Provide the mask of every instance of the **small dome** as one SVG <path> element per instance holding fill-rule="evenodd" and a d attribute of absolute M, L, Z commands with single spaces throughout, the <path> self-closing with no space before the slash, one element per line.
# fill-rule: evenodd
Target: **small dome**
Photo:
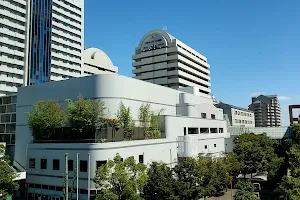
<path fill-rule="evenodd" d="M 111 60 L 107 54 L 101 50 L 97 48 L 88 48 L 84 50 L 83 55 L 84 63 L 87 64 L 94 66 L 99 66 L 97 67 L 107 69 L 113 71 L 117 71 L 117 67 L 113 65 L 112 61 Z"/>

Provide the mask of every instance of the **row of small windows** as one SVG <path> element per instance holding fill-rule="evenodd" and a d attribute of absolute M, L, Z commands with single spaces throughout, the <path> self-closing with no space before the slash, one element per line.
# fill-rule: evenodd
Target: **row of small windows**
<path fill-rule="evenodd" d="M 0 113 L 15 113 L 16 111 L 16 104 L 10 104 L 6 105 L 0 105 Z"/>
<path fill-rule="evenodd" d="M 70 38 L 66 37 L 62 35 L 58 35 L 58 34 L 52 32 L 52 37 L 61 38 L 62 40 L 67 41 L 73 44 L 76 44 L 81 46 L 81 42 L 76 41 Z M 69 46 L 70 49 L 77 51 L 82 51 L 80 50 L 77 48 L 76 48 Z"/>
<path fill-rule="evenodd" d="M 16 124 L 14 123 L 6 123 L 4 124 L 0 124 L 0 133 L 15 133 L 16 129 Z M 6 137 L 8 137 L 7 135 Z"/>
<path fill-rule="evenodd" d="M 203 119 L 207 118 L 207 114 L 205 113 L 201 113 L 201 118 L 205 118 Z M 211 114 L 210 119 L 216 119 L 216 118 L 215 114 Z"/>
<path fill-rule="evenodd" d="M 178 47 L 186 51 L 196 57 L 205 62 L 207 61 L 203 59 L 197 55 L 191 52 L 185 48 L 180 45 L 177 44 Z"/>
<path fill-rule="evenodd" d="M 243 116 L 252 117 L 252 114 L 250 113 L 239 111 L 235 111 L 235 113 L 234 111 L 235 115 L 239 115 Z"/>
<path fill-rule="evenodd" d="M 80 160 L 79 163 L 79 171 L 82 172 L 87 172 L 88 170 L 88 161 L 86 160 Z M 52 170 L 58 171 L 61 168 L 60 161 L 59 159 L 53 159 L 52 162 Z M 29 158 L 29 168 L 32 169 L 36 169 L 36 159 L 34 158 Z M 48 165 L 47 163 L 47 159 L 40 159 L 40 169 L 47 169 Z M 74 169 L 74 164 L 75 164 L 74 160 L 68 160 L 68 171 L 73 171 Z M 100 161 L 96 161 L 96 168 L 98 168 L 101 166 L 106 164 L 107 162 L 107 160 L 104 160 Z M 144 155 L 142 154 L 140 155 L 139 156 L 139 163 L 144 163 Z M 121 161 L 123 161 L 123 158 L 121 158 Z"/>
<path fill-rule="evenodd" d="M 24 49 L 20 47 L 14 46 L 4 43 L 0 42 L 0 48 L 3 47 L 5 47 L 9 49 L 14 51 L 18 51 L 23 53 L 24 51 Z M 1 34 L 0 36 L 1 38 Z M 3 51 L 3 48 L 2 49 Z"/>
<path fill-rule="evenodd" d="M 74 55 L 63 51 L 52 48 L 52 52 L 64 55 L 64 57 L 68 58 L 66 57 L 68 57 L 73 60 L 76 59 L 78 59 L 78 62 L 81 62 L 80 58 L 81 60 L 81 57 L 80 56 Z"/>
<path fill-rule="evenodd" d="M 17 24 L 21 26 L 25 26 L 25 22 L 12 18 L 2 14 L 0 14 L 0 21 L 6 19 L 10 21 L 12 23 L 13 23 Z"/>
<path fill-rule="evenodd" d="M 75 69 L 72 69 L 65 67 L 60 66 L 52 64 L 51 65 L 52 68 L 61 69 L 64 71 L 72 73 L 82 74 L 80 73 L 82 72 Z"/>
<path fill-rule="evenodd" d="M 62 75 L 57 73 L 53 73 L 52 71 L 51 75 L 54 79 L 54 77 L 61 79 L 65 79 L 74 78 L 72 76 L 66 75 Z M 55 78 L 54 80 L 56 80 Z"/>
<path fill-rule="evenodd" d="M 20 8 L 25 9 L 26 6 L 13 0 L 3 0 L 7 2 L 8 2 L 12 5 L 16 6 Z"/>
<path fill-rule="evenodd" d="M 52 28 L 57 30 L 60 31 L 64 32 L 66 35 L 66 33 L 74 37 L 81 38 L 81 36 L 70 31 L 59 27 L 54 25 L 52 25 Z"/>
<path fill-rule="evenodd" d="M 59 58 L 52 55 L 52 59 L 55 61 L 60 61 L 64 63 L 67 63 L 71 65 L 74 65 L 75 69 L 77 67 L 79 67 L 80 69 L 81 65 L 82 64 L 78 64 L 77 62 L 74 62 L 72 61 Z"/>
<path fill-rule="evenodd" d="M 53 13 L 66 19 L 71 21 L 72 22 L 76 23 L 81 25 L 81 21 L 79 21 L 69 16 L 59 12 L 55 10 L 53 10 Z"/>
<path fill-rule="evenodd" d="M 0 97 L 0 105 L 12 104 L 16 104 L 17 100 L 17 96 L 2 96 L 4 97 Z"/>
<path fill-rule="evenodd" d="M 25 13 L 23 13 L 19 11 L 12 9 L 8 7 L 4 7 L 5 5 L 4 3 L 4 6 L 2 5 L 3 6 L 2 9 L 0 9 L 1 12 L 1 10 L 6 11 L 5 10 L 9 12 L 14 15 L 17 15 L 21 17 L 25 17 Z"/>
<path fill-rule="evenodd" d="M 1 121 L 0 122 L 3 123 L 12 123 L 16 122 L 16 114 L 2 114 L 0 115 Z"/>
<path fill-rule="evenodd" d="M 4 76 L 9 78 L 13 78 L 22 79 L 23 77 L 23 75 L 13 73 L 5 72 L 1 72 L 0 70 L 0 76 Z"/>
<path fill-rule="evenodd" d="M 0 81 L 0 85 L 6 86 L 9 87 L 17 87 L 15 88 L 22 86 L 22 84 L 17 83 L 13 83 L 2 81 Z"/>
<path fill-rule="evenodd" d="M 253 121 L 247 120 L 245 120 L 235 119 L 235 123 L 249 124 L 253 124 Z"/>
<path fill-rule="evenodd" d="M 9 35 L 1 33 L 0 32 L 0 37 L 4 37 L 10 40 L 18 42 L 24 44 L 24 39 L 19 38 Z"/>
<path fill-rule="evenodd" d="M 0 70 L 2 66 L 3 68 L 4 66 L 14 69 L 23 70 L 23 65 L 20 65 L 12 64 L 0 61 Z"/>
<path fill-rule="evenodd" d="M 5 24 L 0 24 L 0 28 L 4 28 L 10 30 L 10 31 L 18 33 L 24 35 L 25 33 L 25 31 L 23 30 L 17 29 L 19 28 L 9 26 Z"/>
<path fill-rule="evenodd" d="M 3 52 L 0 52 L 0 56 L 4 56 L 9 58 L 21 61 L 23 61 L 23 57 L 22 56 L 14 55 L 7 53 Z"/>
<path fill-rule="evenodd" d="M 69 1 L 62 0 L 58 0 L 58 1 L 67 5 L 79 11 L 81 11 L 81 8 L 73 4 L 68 2 Z M 54 3 L 52 4 L 58 7 L 60 7 L 58 4 Z M 73 13 L 76 14 L 80 17 L 82 17 L 76 13 L 75 12 Z M 71 12 L 72 12 L 74 11 L 69 10 Z"/>
<path fill-rule="evenodd" d="M 54 44 L 58 46 L 60 46 L 64 48 L 69 49 L 72 51 L 75 51 L 81 53 L 81 49 L 75 48 L 71 46 L 64 44 L 54 41 L 52 41 L 52 44 Z"/>
<path fill-rule="evenodd" d="M 70 24 L 67 23 L 56 18 L 53 18 L 53 21 L 64 25 L 64 26 L 69 27 L 72 29 L 74 29 L 81 32 L 81 28 L 79 28 Z"/>
<path fill-rule="evenodd" d="M 11 144 L 15 144 L 15 133 L 11 134 L 0 134 L 0 142 L 4 142 L 8 145 Z"/>
<path fill-rule="evenodd" d="M 199 134 L 199 130 L 200 132 L 200 134 L 218 133 L 224 133 L 224 129 L 222 128 L 205 128 L 201 127 L 203 128 L 192 127 L 188 127 L 188 130 L 185 126 L 184 128 L 184 135 L 189 134 Z M 188 131 L 188 132 L 186 131 L 187 129 Z"/>
<path fill-rule="evenodd" d="M 196 62 L 198 61 L 193 60 L 188 56 L 179 52 L 178 51 L 178 55 L 179 55 L 187 59 L 191 62 L 208 70 L 209 68 L 208 67 L 203 65 L 203 64 Z M 182 61 L 182 62 L 186 63 L 183 61 Z M 200 70 L 202 69 L 197 69 Z M 188 64 L 187 62 L 186 64 Z"/>

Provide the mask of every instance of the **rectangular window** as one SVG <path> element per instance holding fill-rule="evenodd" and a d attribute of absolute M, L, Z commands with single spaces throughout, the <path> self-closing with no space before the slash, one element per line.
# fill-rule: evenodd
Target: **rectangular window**
<path fill-rule="evenodd" d="M 40 163 L 41 162 L 40 164 L 40 168 L 43 169 L 47 169 L 47 159 L 41 159 Z"/>
<path fill-rule="evenodd" d="M 186 135 L 186 127 L 184 127 L 184 135 Z"/>
<path fill-rule="evenodd" d="M 53 159 L 53 170 L 59 170 L 60 168 L 60 160 L 58 159 Z"/>
<path fill-rule="evenodd" d="M 139 155 L 139 163 L 144 163 L 144 155 L 142 154 L 143 155 Z"/>
<path fill-rule="evenodd" d="M 223 128 L 219 128 L 219 133 L 223 133 Z"/>
<path fill-rule="evenodd" d="M 216 144 L 214 144 L 215 149 L 216 148 Z"/>
<path fill-rule="evenodd" d="M 237 115 L 237 111 L 235 111 L 235 115 Z"/>
<path fill-rule="evenodd" d="M 218 133 L 217 128 L 210 128 L 210 133 Z"/>
<path fill-rule="evenodd" d="M 242 120 L 243 125 L 244 124 L 244 120 Z"/>
<path fill-rule="evenodd" d="M 101 160 L 103 161 L 96 161 L 96 169 L 97 169 L 102 166 L 105 165 L 106 165 L 107 161 L 105 160 Z"/>
<path fill-rule="evenodd" d="M 211 119 L 215 119 L 215 115 L 213 114 L 211 114 Z"/>
<path fill-rule="evenodd" d="M 55 191 L 55 186 L 49 186 L 49 190 L 51 190 Z"/>
<path fill-rule="evenodd" d="M 80 160 L 80 172 L 87 172 L 87 171 L 88 165 L 87 167 L 88 163 L 86 160 Z"/>
<path fill-rule="evenodd" d="M 201 118 L 206 118 L 206 113 L 201 113 Z"/>
<path fill-rule="evenodd" d="M 199 132 L 198 133 L 198 128 L 188 128 L 188 134 L 198 134 Z"/>
<path fill-rule="evenodd" d="M 75 167 L 73 166 L 74 164 L 73 160 L 68 160 L 68 171 L 73 171 L 74 169 L 73 168 Z"/>
<path fill-rule="evenodd" d="M 34 158 L 30 158 L 29 161 L 29 168 L 33 169 L 34 167 L 35 169 L 35 159 Z"/>
<path fill-rule="evenodd" d="M 205 134 L 209 133 L 209 128 L 200 128 L 200 132 L 201 134 Z"/>
<path fill-rule="evenodd" d="M 209 148 L 207 147 L 209 146 L 205 145 L 205 149 Z"/>
<path fill-rule="evenodd" d="M 235 119 L 235 123 L 238 123 L 238 121 L 239 120 Z"/>

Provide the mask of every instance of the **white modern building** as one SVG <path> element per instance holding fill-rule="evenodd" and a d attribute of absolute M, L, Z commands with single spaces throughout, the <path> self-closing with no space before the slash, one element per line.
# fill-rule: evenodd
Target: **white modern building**
<path fill-rule="evenodd" d="M 109 57 L 106 53 L 101 50 L 97 48 L 88 48 L 84 50 L 83 55 L 84 64 L 83 71 L 83 76 L 90 75 L 103 74 L 118 73 L 118 67 L 114 66 L 114 65 Z"/>
<path fill-rule="evenodd" d="M 124 158 L 134 156 L 136 160 L 148 164 L 152 161 L 163 161 L 172 166 L 176 163 L 178 157 L 196 156 L 200 154 L 208 156 L 221 156 L 225 151 L 225 138 L 229 138 L 226 122 L 223 118 L 223 111 L 213 105 L 212 97 L 201 93 L 197 87 L 184 88 L 177 90 L 115 74 L 105 74 L 94 76 L 90 76 L 23 87 L 18 90 L 17 113 L 17 127 L 15 160 L 14 165 L 21 170 L 26 170 L 27 176 L 28 195 L 30 199 L 36 199 L 41 195 L 43 199 L 49 196 L 62 197 L 63 177 L 62 175 L 65 167 L 64 156 L 67 152 L 71 164 L 75 162 L 77 153 L 79 153 L 80 175 L 79 187 L 80 199 L 87 199 L 88 190 L 92 196 L 96 193 L 95 186 L 92 180 L 95 174 L 96 166 L 113 158 L 118 152 Z M 76 99 L 80 92 L 86 98 L 101 99 L 107 108 L 107 117 L 115 118 L 120 101 L 131 108 L 133 119 L 137 120 L 140 106 L 144 103 L 149 103 L 154 110 L 164 109 L 162 120 L 162 137 L 158 139 L 123 141 L 115 142 L 72 144 L 62 143 L 57 144 L 51 143 L 33 143 L 25 113 L 31 110 L 34 103 L 41 99 L 48 100 L 57 100 L 63 103 L 65 99 Z M 90 166 L 90 188 L 88 188 L 88 166 Z M 88 162 L 88 152 L 90 156 L 90 162 Z M 70 171 L 69 176 L 73 176 Z"/>
<path fill-rule="evenodd" d="M 0 5 L 0 95 L 6 94 L 12 92 L 17 92 L 17 88 L 21 86 L 53 81 L 82 76 L 83 72 L 83 63 L 82 54 L 84 47 L 84 0 L 23 0 L 1 0 Z"/>
<path fill-rule="evenodd" d="M 243 108 L 228 104 L 222 102 L 218 102 L 218 103 L 214 105 L 219 108 L 223 109 L 223 113 L 228 117 L 229 122 L 228 126 L 240 126 L 251 127 L 255 127 L 255 121 L 254 112 Z"/>
<path fill-rule="evenodd" d="M 135 55 L 133 57 L 134 62 L 133 64 L 135 77 L 134 78 L 176 89 L 183 87 L 197 87 L 202 94 L 208 95 L 211 91 L 210 86 L 210 66 L 208 63 L 207 58 L 202 55 L 195 50 L 185 44 L 165 31 L 159 30 L 154 30 L 144 35 L 135 51 Z"/>

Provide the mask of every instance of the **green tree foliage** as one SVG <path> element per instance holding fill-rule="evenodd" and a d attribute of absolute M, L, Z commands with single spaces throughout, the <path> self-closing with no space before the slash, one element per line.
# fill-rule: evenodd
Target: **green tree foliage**
<path fill-rule="evenodd" d="M 141 124 L 142 128 L 143 127 L 145 132 L 146 138 L 150 139 L 159 138 L 161 137 L 160 124 L 161 126 L 161 120 L 160 116 L 163 111 L 164 110 L 160 110 L 156 112 L 152 110 L 150 104 L 146 103 L 148 104 L 142 104 L 139 109 L 139 120 Z"/>
<path fill-rule="evenodd" d="M 47 139 L 49 137 L 46 130 L 52 128 L 63 127 L 66 121 L 66 113 L 65 111 L 57 101 L 51 101 L 53 100 L 48 101 L 40 100 L 35 104 L 33 106 L 33 111 L 31 112 L 27 112 L 26 114 L 28 118 L 29 126 L 31 130 L 32 136 L 37 140 Z"/>
<path fill-rule="evenodd" d="M 224 159 L 224 161 L 227 167 L 227 170 L 229 174 L 232 178 L 236 178 L 240 173 L 241 167 L 241 163 L 238 159 L 238 156 L 234 153 L 229 153 L 229 155 L 228 153 Z"/>
<path fill-rule="evenodd" d="M 120 125 L 123 129 L 124 133 L 124 138 L 126 139 L 130 139 L 133 133 L 134 129 L 134 123 L 133 121 L 131 112 L 130 107 L 126 107 L 123 103 L 124 102 L 120 102 L 119 107 L 117 114 L 117 119 L 119 120 L 120 124 Z"/>
<path fill-rule="evenodd" d="M 236 185 L 237 192 L 236 192 L 235 196 L 235 200 L 258 200 L 258 199 L 253 192 L 254 192 L 254 186 L 250 181 L 244 180 L 240 180 Z"/>
<path fill-rule="evenodd" d="M 18 183 L 13 181 L 16 177 L 17 179 L 17 174 L 14 172 L 10 166 L 10 161 L 8 156 L 6 155 L 5 154 L 5 149 L 4 145 L 0 145 L 0 195 L 4 196 L 2 197 L 7 197 L 12 195 L 15 189 L 16 191 L 19 187 Z"/>
<path fill-rule="evenodd" d="M 104 116 L 105 114 L 105 106 L 104 102 L 100 100 L 84 99 L 82 95 L 80 95 L 75 101 L 68 99 L 66 100 L 67 104 L 68 114 L 68 121 L 71 127 L 85 128 L 83 127 L 88 126 L 102 125 Z"/>
<path fill-rule="evenodd" d="M 291 128 L 291 135 L 292 143 L 295 144 L 300 144 L 300 124 L 292 124 L 290 128 Z"/>
<path fill-rule="evenodd" d="M 139 195 L 142 193 L 144 186 L 147 182 L 146 165 L 140 163 L 136 163 L 133 157 L 128 158 L 123 162 L 120 155 L 118 153 L 113 160 L 109 160 L 105 165 L 99 167 L 96 171 L 96 175 L 94 179 L 95 185 L 99 189 L 98 193 L 96 197 L 97 200 L 108 200 L 106 199 L 115 200 L 138 200 L 143 198 Z"/>
<path fill-rule="evenodd" d="M 287 154 L 288 154 L 289 162 L 289 167 L 291 174 L 291 176 L 298 178 L 300 178 L 300 145 L 293 145 L 290 150 Z"/>
<path fill-rule="evenodd" d="M 235 142 L 234 152 L 238 157 L 238 159 L 241 163 L 241 172 L 245 175 L 251 173 L 251 174 L 260 171 L 267 171 L 271 178 L 276 172 L 278 170 L 280 165 L 283 161 L 283 159 L 278 157 L 275 153 L 275 149 L 274 147 L 276 143 L 270 138 L 266 134 L 262 134 L 246 133 L 241 135 L 235 139 L 234 144 Z"/>
<path fill-rule="evenodd" d="M 299 200 L 300 198 L 300 178 L 296 178 L 291 176 L 285 176 L 282 183 L 280 184 L 280 188 L 284 194 L 283 195 L 281 198 L 281 199 L 288 200 Z"/>
<path fill-rule="evenodd" d="M 144 188 L 143 195 L 144 199 L 147 200 L 168 200 L 175 199 L 175 180 L 172 169 L 170 168 L 164 163 L 153 162 L 150 166 L 147 173 L 148 177 L 148 181 Z"/>

